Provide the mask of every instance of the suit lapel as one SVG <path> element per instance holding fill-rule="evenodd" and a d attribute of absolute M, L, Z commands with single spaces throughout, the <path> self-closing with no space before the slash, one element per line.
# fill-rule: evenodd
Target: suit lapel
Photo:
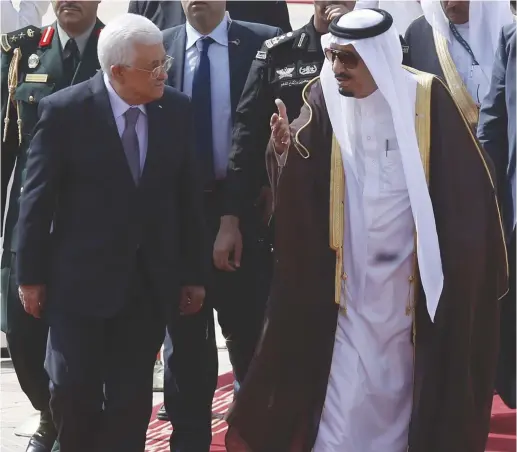
<path fill-rule="evenodd" d="M 100 32 L 104 26 L 98 19 L 97 22 L 91 34 L 86 46 L 80 62 L 77 68 L 72 84 L 78 84 L 94 76 L 100 67 L 97 54 L 97 45 Z"/>
<path fill-rule="evenodd" d="M 186 40 L 186 29 L 184 24 L 178 31 L 177 35 L 172 37 L 172 42 L 169 43 L 168 49 L 169 55 L 173 57 L 174 59 L 172 66 L 168 74 L 169 79 L 167 83 L 171 86 L 181 91 L 183 90 L 183 81 L 184 67 Z"/>
<path fill-rule="evenodd" d="M 107 90 L 105 86 L 102 71 L 99 71 L 90 81 L 90 88 L 94 97 L 96 121 L 99 129 L 99 134 L 105 142 L 105 147 L 113 152 L 115 157 L 123 167 L 127 168 L 125 180 L 132 186 L 136 187 L 132 176 L 117 128 Z"/>

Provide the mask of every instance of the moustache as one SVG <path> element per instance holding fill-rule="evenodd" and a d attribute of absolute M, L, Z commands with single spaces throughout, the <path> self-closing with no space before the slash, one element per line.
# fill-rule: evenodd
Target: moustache
<path fill-rule="evenodd" d="M 344 81 L 351 80 L 353 77 L 347 74 L 341 73 L 336 75 L 335 76 L 336 80 L 340 81 Z"/>
<path fill-rule="evenodd" d="M 78 5 L 74 2 L 63 2 L 59 7 L 60 11 L 61 10 L 67 9 L 79 11 L 80 9 L 79 5 Z"/>
<path fill-rule="evenodd" d="M 447 6 L 446 8 L 446 12 L 452 12 L 454 13 L 461 12 L 462 8 L 463 9 L 461 6 L 455 5 L 451 5 L 453 6 Z"/>

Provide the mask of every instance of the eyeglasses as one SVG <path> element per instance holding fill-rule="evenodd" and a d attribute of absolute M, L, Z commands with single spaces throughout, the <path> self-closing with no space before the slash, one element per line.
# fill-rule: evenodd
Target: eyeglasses
<path fill-rule="evenodd" d="M 327 48 L 325 51 L 325 56 L 333 65 L 336 59 L 345 67 L 349 69 L 354 69 L 359 65 L 360 57 L 354 53 L 347 51 L 341 51 L 336 49 Z"/>
<path fill-rule="evenodd" d="M 126 66 L 142 72 L 146 72 L 150 74 L 151 79 L 157 79 L 161 74 L 163 72 L 167 73 L 170 69 L 172 65 L 174 58 L 168 55 L 167 54 L 165 60 L 163 64 L 158 66 L 151 70 L 136 67 L 132 66 Z"/>

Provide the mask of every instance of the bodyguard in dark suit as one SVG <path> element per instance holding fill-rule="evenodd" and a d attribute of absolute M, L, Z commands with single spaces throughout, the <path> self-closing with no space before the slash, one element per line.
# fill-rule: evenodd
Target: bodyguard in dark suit
<path fill-rule="evenodd" d="M 227 271 L 219 271 L 213 268 L 207 290 L 207 306 L 198 314 L 189 318 L 173 318 L 169 324 L 169 331 L 184 332 L 178 344 L 173 341 L 173 354 L 167 346 L 165 357 L 165 405 L 174 430 L 171 440 L 171 451 L 198 452 L 208 451 L 211 438 L 211 404 L 217 380 L 217 353 L 214 330 L 213 309 L 218 310 L 218 319 L 225 337 L 237 384 L 244 380 L 261 328 L 268 287 L 268 269 L 263 256 L 270 252 L 259 243 L 261 223 L 256 210 L 250 203 L 241 219 L 244 248 L 233 256 L 233 266 Z M 281 34 L 278 28 L 232 20 L 225 14 L 225 1 L 200 2 L 183 1 L 188 23 L 163 32 L 166 51 L 175 59 L 169 74 L 169 83 L 192 97 L 195 122 L 196 149 L 201 168 L 208 242 L 213 247 L 223 212 L 223 194 L 235 112 L 253 59 L 265 40 Z"/>
<path fill-rule="evenodd" d="M 98 2 L 57 2 L 53 5 L 58 21 L 41 29 L 31 26 L 2 36 L 1 98 L 2 106 L 2 143 L 1 164 L 2 222 L 4 217 L 9 179 L 13 176 L 5 225 L 1 270 L 1 305 L 2 329 L 6 334 L 10 355 L 21 387 L 36 410 L 41 411 L 41 424 L 30 441 L 28 451 L 33 452 L 50 452 L 56 436 L 49 409 L 49 382 L 44 366 L 48 327 L 46 323 L 29 315 L 24 311 L 19 299 L 16 282 L 16 254 L 18 231 L 19 198 L 24 188 L 27 153 L 32 140 L 39 102 L 49 95 L 66 87 L 86 80 L 95 75 L 100 66 L 97 57 L 97 40 L 103 25 L 97 18 Z M 8 124 L 4 130 L 4 120 Z"/>
<path fill-rule="evenodd" d="M 188 97 L 164 84 L 172 60 L 164 52 L 161 31 L 147 19 L 137 15 L 125 14 L 112 20 L 100 35 L 98 49 L 102 71 L 92 79 L 49 96 L 40 103 L 39 116 L 27 162 L 27 177 L 20 208 L 17 265 L 20 297 L 26 311 L 35 317 L 43 316 L 50 326 L 45 366 L 50 378 L 52 416 L 57 428 L 61 452 L 143 452 L 152 406 L 152 381 L 155 358 L 163 340 L 166 319 L 196 313 L 203 304 L 207 264 L 201 191 L 192 146 L 192 113 Z"/>
<path fill-rule="evenodd" d="M 227 2 L 226 8 L 232 19 L 256 23 L 260 23 L 280 28 L 286 33 L 291 31 L 288 8 L 285 0 L 251 1 L 253 0 L 232 0 Z M 150 19 L 162 30 L 174 27 L 178 25 L 184 24 L 186 20 L 184 11 L 179 0 L 152 1 L 139 1 L 131 0 L 129 4 L 128 12 L 142 15 Z"/>
<path fill-rule="evenodd" d="M 510 288 L 508 293 L 501 301 L 501 336 L 499 366 L 496 384 L 496 389 L 505 403 L 513 409 L 516 405 L 516 327 L 515 321 L 516 309 L 516 266 L 516 126 L 516 25 L 514 23 L 503 27 L 493 69 L 490 90 L 481 107 L 478 131 L 478 138 L 493 161 L 496 171 L 498 195 L 502 209 L 503 221 L 507 240 L 510 271 Z"/>

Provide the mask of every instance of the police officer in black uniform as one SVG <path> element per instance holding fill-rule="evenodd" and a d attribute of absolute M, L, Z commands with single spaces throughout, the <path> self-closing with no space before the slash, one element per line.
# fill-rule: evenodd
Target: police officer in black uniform
<path fill-rule="evenodd" d="M 262 212 L 264 222 L 263 237 L 265 243 L 271 243 L 269 223 L 272 211 L 272 198 L 265 166 L 265 150 L 271 133 L 269 122 L 272 114 L 277 111 L 274 99 L 281 98 L 286 106 L 289 117 L 296 118 L 302 106 L 302 91 L 308 82 L 319 75 L 325 58 L 321 45 L 321 36 L 328 32 L 328 27 L 333 18 L 354 9 L 356 1 L 314 1 L 314 15 L 306 25 L 299 29 L 265 41 L 252 64 L 236 113 L 232 147 L 225 189 L 225 209 L 217 242 L 218 246 L 214 253 L 214 264 L 221 269 L 225 268 L 240 240 L 237 221 L 230 220 L 238 219 L 245 206 L 255 202 Z M 271 260 L 258 270 L 267 274 L 271 272 Z"/>
<path fill-rule="evenodd" d="M 44 368 L 48 328 L 44 320 L 35 318 L 25 312 L 19 298 L 15 270 L 19 200 L 24 185 L 26 159 L 34 127 L 38 119 L 38 105 L 41 99 L 59 90 L 92 78 L 100 68 L 97 55 L 97 41 L 103 25 L 97 18 L 98 1 L 54 1 L 53 6 L 58 20 L 54 24 L 41 28 L 30 26 L 1 36 L 1 137 L 2 141 L 1 164 L 1 186 L 2 220 L 4 216 L 9 179 L 13 179 L 6 216 L 1 267 L 1 308 L 2 330 L 6 335 L 10 355 L 21 387 L 36 410 L 41 411 L 40 426 L 29 441 L 27 452 L 50 452 L 57 436 L 49 409 L 49 379 Z"/>

